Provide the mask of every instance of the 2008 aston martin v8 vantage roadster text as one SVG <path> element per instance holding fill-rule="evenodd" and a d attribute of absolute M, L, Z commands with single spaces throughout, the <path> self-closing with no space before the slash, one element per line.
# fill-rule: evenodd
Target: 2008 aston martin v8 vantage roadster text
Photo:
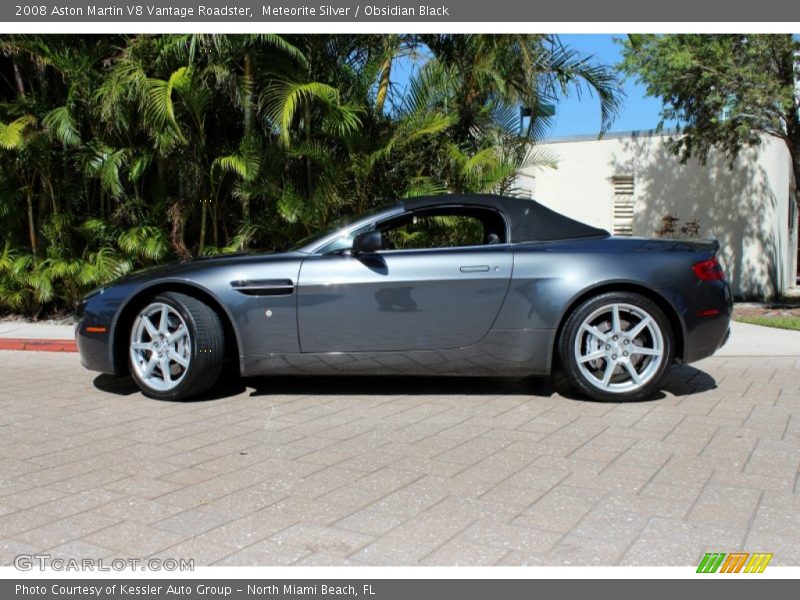
<path fill-rule="evenodd" d="M 638 399 L 655 392 L 670 364 L 695 361 L 713 354 L 727 339 L 733 301 L 717 258 L 718 242 L 615 237 L 557 213 L 532 200 L 488 195 L 446 195 L 410 199 L 307 240 L 288 252 L 204 258 L 138 272 L 90 293 L 81 303 L 76 334 L 84 367 L 111 374 L 130 374 L 145 394 L 158 399 L 186 399 L 208 390 L 219 377 L 224 359 L 235 360 L 243 376 L 274 374 L 378 374 L 511 376 L 544 375 L 559 367 L 579 392 L 594 399 L 618 401 Z"/>

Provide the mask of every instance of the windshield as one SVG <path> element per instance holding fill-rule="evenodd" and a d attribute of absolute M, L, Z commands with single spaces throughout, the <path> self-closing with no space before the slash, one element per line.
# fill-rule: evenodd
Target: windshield
<path fill-rule="evenodd" d="M 382 207 L 368 212 L 357 218 L 352 216 L 343 216 L 334 220 L 327 229 L 307 236 L 297 242 L 292 244 L 287 247 L 287 251 L 301 251 L 307 247 L 312 247 L 318 242 L 330 237 L 334 239 L 337 237 L 335 233 L 339 232 L 344 236 L 351 227 L 363 222 L 368 221 L 374 216 L 386 211 L 386 207 Z"/>
<path fill-rule="evenodd" d="M 316 242 L 334 234 L 338 230 L 342 229 L 354 218 L 351 216 L 345 216 L 335 219 L 329 227 L 319 232 L 315 232 L 288 246 L 288 250 L 293 251 L 299 250 L 308 245 L 312 245 Z"/>

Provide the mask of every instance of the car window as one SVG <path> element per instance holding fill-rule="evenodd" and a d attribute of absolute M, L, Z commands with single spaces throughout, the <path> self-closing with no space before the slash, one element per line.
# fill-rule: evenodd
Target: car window
<path fill-rule="evenodd" d="M 384 244 L 386 249 L 423 249 L 470 246 L 480 245 L 500 241 L 500 236 L 490 237 L 484 220 L 475 215 L 455 214 L 428 214 L 405 215 L 402 220 L 392 222 L 380 228 L 384 237 Z"/>
<path fill-rule="evenodd" d="M 428 249 L 499 244 L 505 243 L 507 239 L 505 219 L 496 211 L 477 207 L 448 207 L 403 213 L 345 232 L 318 250 L 319 254 L 337 254 L 352 248 L 353 240 L 357 235 L 366 231 L 377 229 L 383 233 L 383 250 L 416 249 Z"/>
<path fill-rule="evenodd" d="M 318 251 L 321 254 L 325 254 L 340 253 L 344 250 L 348 250 L 352 248 L 354 236 L 364 230 L 360 230 L 345 234 L 326 245 Z"/>

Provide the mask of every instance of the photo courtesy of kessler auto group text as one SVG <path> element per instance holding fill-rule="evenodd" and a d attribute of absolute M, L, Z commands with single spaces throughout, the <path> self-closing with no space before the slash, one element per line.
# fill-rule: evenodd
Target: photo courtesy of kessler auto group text
<path fill-rule="evenodd" d="M 207 0 L 62 0 L 0 5 L 0 596 L 22 600 L 296 600 L 581 597 L 792 597 L 800 572 L 800 7 L 773 0 L 752 4 L 604 2 L 410 2 Z"/>

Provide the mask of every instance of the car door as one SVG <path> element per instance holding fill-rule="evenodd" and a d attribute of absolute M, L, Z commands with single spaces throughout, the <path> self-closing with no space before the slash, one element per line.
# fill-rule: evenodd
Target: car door
<path fill-rule="evenodd" d="M 298 289 L 298 325 L 301 352 L 358 352 L 431 350 L 457 348 L 471 345 L 482 339 L 490 329 L 501 307 L 508 289 L 513 263 L 513 254 L 508 244 L 461 247 L 394 249 L 353 256 L 348 253 L 313 255 L 302 261 Z"/>

